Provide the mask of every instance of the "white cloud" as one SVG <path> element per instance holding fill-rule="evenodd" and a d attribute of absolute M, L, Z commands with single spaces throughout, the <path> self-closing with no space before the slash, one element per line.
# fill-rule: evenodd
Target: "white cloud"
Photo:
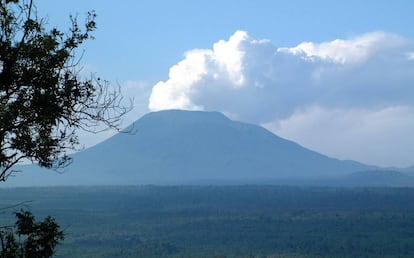
<path fill-rule="evenodd" d="M 368 33 L 349 40 L 336 39 L 330 42 L 325 42 L 320 44 L 316 44 L 311 42 L 304 42 L 295 47 L 291 48 L 282 49 L 290 52 L 294 54 L 303 54 L 308 58 L 312 59 L 313 57 L 317 57 L 326 60 L 344 64 L 347 63 L 357 63 L 365 61 L 378 52 L 382 50 L 397 48 L 407 45 L 409 42 L 403 38 L 396 35 L 384 33 L 385 32 L 376 32 L 372 33 Z"/>
<path fill-rule="evenodd" d="M 227 40 L 220 40 L 210 49 L 198 49 L 187 52 L 183 60 L 171 68 L 168 80 L 159 82 L 153 87 L 149 102 L 149 109 L 154 111 L 163 109 L 218 110 L 238 120 L 259 124 L 281 124 L 278 130 L 272 127 L 275 131 L 296 140 L 308 147 L 339 157 L 352 157 L 358 160 L 372 163 L 375 159 L 373 154 L 354 156 L 346 153 L 357 153 L 343 144 L 361 141 L 362 145 L 370 139 L 377 137 L 389 139 L 390 147 L 397 147 L 396 142 L 393 146 L 390 132 L 399 131 L 399 139 L 412 138 L 412 131 L 406 130 L 404 135 L 398 126 L 405 125 L 402 121 L 409 121 L 414 119 L 408 112 L 385 112 L 389 116 L 376 117 L 387 110 L 398 110 L 402 107 L 409 109 L 414 106 L 414 64 L 413 60 L 414 46 L 413 42 L 397 35 L 381 32 L 368 33 L 349 39 L 338 39 L 328 42 L 319 43 L 305 42 L 290 48 L 276 48 L 269 40 L 258 40 L 242 31 L 238 31 Z M 324 147 L 324 139 L 311 132 L 322 132 L 334 134 L 339 131 L 347 133 L 326 143 L 330 148 Z M 377 128 L 366 126 L 356 130 L 355 121 L 378 121 L 379 117 L 388 123 L 376 122 Z M 404 158 L 388 157 L 389 164 L 414 164 L 414 158 Z M 392 115 L 399 115 L 398 123 L 389 124 Z M 296 128 L 296 134 L 288 133 L 286 128 Z M 409 144 L 396 140 L 404 146 Z M 300 117 L 300 128 L 297 121 Z M 310 132 L 312 137 L 305 132 Z"/>
<path fill-rule="evenodd" d="M 200 105 L 195 103 L 194 98 L 200 97 L 209 91 L 212 94 L 218 94 L 223 88 L 236 89 L 244 85 L 243 62 L 244 51 L 240 48 L 240 44 L 248 39 L 247 32 L 238 31 L 227 41 L 222 40 L 213 45 L 213 50 L 206 49 L 202 50 L 198 49 L 187 52 L 184 59 L 170 69 L 169 76 L 169 80 L 165 82 L 161 81 L 154 86 L 150 99 L 149 108 L 154 111 L 164 109 L 187 109 L 196 110 L 205 108 L 205 104 Z"/>
<path fill-rule="evenodd" d="M 412 137 L 414 130 L 414 106 L 400 106 L 388 107 L 370 110 L 362 109 L 329 109 L 318 106 L 313 106 L 304 110 L 296 112 L 287 119 L 280 120 L 265 124 L 263 126 L 283 137 L 288 138 L 319 152 L 331 155 L 341 159 L 345 159 L 362 160 L 367 163 L 384 166 L 391 166 L 395 165 L 406 166 L 413 165 L 412 153 L 414 153 L 414 137 Z"/>

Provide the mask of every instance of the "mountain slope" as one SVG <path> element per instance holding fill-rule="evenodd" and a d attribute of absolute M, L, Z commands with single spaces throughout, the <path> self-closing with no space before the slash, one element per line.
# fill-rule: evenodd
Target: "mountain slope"
<path fill-rule="evenodd" d="M 363 171 L 355 172 L 345 176 L 340 182 L 342 185 L 363 186 L 414 186 L 414 177 L 409 175 L 402 172 L 390 170 L 371 170 L 367 171 Z"/>
<path fill-rule="evenodd" d="M 120 133 L 97 145 L 74 155 L 74 163 L 62 174 L 40 172 L 30 166 L 31 173 L 25 173 L 9 180 L 10 184 L 22 182 L 26 179 L 32 184 L 60 185 L 65 184 L 117 184 L 184 183 L 208 180 L 261 180 L 283 178 L 311 178 L 327 176 L 337 176 L 361 170 L 367 170 L 371 167 L 352 161 L 342 161 L 330 158 L 302 147 L 295 143 L 279 137 L 261 127 L 249 124 L 232 121 L 220 113 L 214 112 L 182 111 L 170 110 L 151 113 L 144 116 L 127 129 L 130 133 Z"/>

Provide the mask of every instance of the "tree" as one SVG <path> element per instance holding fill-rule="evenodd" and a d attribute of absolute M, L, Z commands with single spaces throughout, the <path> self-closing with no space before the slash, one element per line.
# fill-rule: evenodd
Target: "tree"
<path fill-rule="evenodd" d="M 63 32 L 55 27 L 47 29 L 48 25 L 45 20 L 37 17 L 36 8 L 32 1 L 18 0 L 0 0 L 0 181 L 5 181 L 13 171 L 12 167 L 22 160 L 28 160 L 46 168 L 59 168 L 68 165 L 72 159 L 66 153 L 70 150 L 78 149 L 79 143 L 77 135 L 79 130 L 85 130 L 95 132 L 109 128 L 119 129 L 120 118 L 131 109 L 131 105 L 124 106 L 119 87 L 115 89 L 111 88 L 108 82 L 92 75 L 88 78 L 81 78 L 80 73 L 81 69 L 75 50 L 87 40 L 93 39 L 92 32 L 96 29 L 95 12 L 89 12 L 86 16 L 84 26 L 79 25 L 77 17 L 70 16 L 71 26 L 67 32 Z"/>
<path fill-rule="evenodd" d="M 71 25 L 66 33 L 55 27 L 50 27 L 46 20 L 38 17 L 33 0 L 0 0 L 0 181 L 6 181 L 13 171 L 13 167 L 22 160 L 27 160 L 47 168 L 59 168 L 68 165 L 72 159 L 66 154 L 71 150 L 75 150 L 79 147 L 78 134 L 79 130 L 96 132 L 110 128 L 119 129 L 121 117 L 131 109 L 131 105 L 124 106 L 119 88 L 112 88 L 108 82 L 92 75 L 88 78 L 81 78 L 80 73 L 81 69 L 76 51 L 84 42 L 93 38 L 91 33 L 96 29 L 95 12 L 89 12 L 82 27 L 78 22 L 77 17 L 70 16 Z M 16 212 L 17 221 L 14 227 L 0 230 L 1 257 L 51 257 L 57 244 L 64 239 L 63 233 L 52 217 L 47 217 L 43 222 L 36 222 L 30 211 Z"/>
<path fill-rule="evenodd" d="M 5 258 L 21 257 L 42 258 L 52 257 L 55 251 L 55 247 L 64 239 L 64 235 L 55 220 L 49 216 L 40 222 L 36 222 L 34 217 L 30 211 L 21 210 L 21 211 L 15 213 L 17 220 L 15 227 L 8 227 L 0 231 L 0 240 L 1 248 L 0 257 Z"/>

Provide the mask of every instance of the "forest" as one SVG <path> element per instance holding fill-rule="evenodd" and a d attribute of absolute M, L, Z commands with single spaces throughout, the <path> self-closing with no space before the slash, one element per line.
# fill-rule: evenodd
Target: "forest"
<path fill-rule="evenodd" d="M 414 188 L 356 188 L 254 185 L 232 186 L 149 186 L 58 187 L 28 188 L 0 188 L 0 207 L 7 207 L 22 203 L 14 208 L 2 209 L 0 225 L 5 226 L 15 221 L 13 213 L 22 209 L 29 209 L 39 218 L 49 215 L 55 217 L 65 233 L 65 241 L 58 247 L 56 257 L 412 257 L 414 253 Z"/>

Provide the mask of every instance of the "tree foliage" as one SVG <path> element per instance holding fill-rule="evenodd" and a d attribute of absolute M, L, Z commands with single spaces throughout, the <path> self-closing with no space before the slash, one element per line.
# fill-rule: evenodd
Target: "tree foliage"
<path fill-rule="evenodd" d="M 4 228 L 0 233 L 1 255 L 2 258 L 12 258 L 17 257 L 21 258 L 25 257 L 36 258 L 43 258 L 52 257 L 55 251 L 55 247 L 64 239 L 64 235 L 59 226 L 54 219 L 49 216 L 42 221 L 35 221 L 33 214 L 29 211 L 22 210 L 15 213 L 17 220 L 15 227 Z"/>
<path fill-rule="evenodd" d="M 12 171 L 12 167 L 22 160 L 29 160 L 47 168 L 57 168 L 67 165 L 70 161 L 66 151 L 76 149 L 78 144 L 77 132 L 81 129 L 95 132 L 107 128 L 118 128 L 121 116 L 130 110 L 130 106 L 123 106 L 122 97 L 118 89 L 111 88 L 107 81 L 101 80 L 92 75 L 88 78 L 81 78 L 80 73 L 81 69 L 75 50 L 87 40 L 93 39 L 92 32 L 96 29 L 95 12 L 89 12 L 83 25 L 79 24 L 78 19 L 70 15 L 71 27 L 65 32 L 55 27 L 48 26 L 47 21 L 38 17 L 33 1 L 15 0 L 0 0 L 0 181 L 5 181 Z"/>

